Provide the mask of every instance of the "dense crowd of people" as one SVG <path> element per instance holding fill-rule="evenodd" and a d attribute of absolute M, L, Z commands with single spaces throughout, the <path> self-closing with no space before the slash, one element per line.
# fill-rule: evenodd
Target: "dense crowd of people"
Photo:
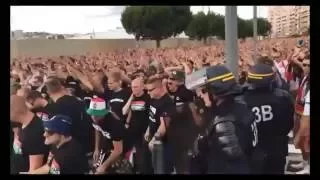
<path fill-rule="evenodd" d="M 309 106 L 310 101 L 309 78 L 310 59 L 308 36 L 298 38 L 260 40 L 257 45 L 258 58 L 254 61 L 254 43 L 249 40 L 239 40 L 239 80 L 224 66 L 225 58 L 223 41 L 207 46 L 150 49 L 139 48 L 118 50 L 109 52 L 87 53 L 82 55 L 50 57 L 16 57 L 11 66 L 11 90 L 10 113 L 12 133 L 11 174 L 90 174 L 121 173 L 150 174 L 155 173 L 154 145 L 160 140 L 163 146 L 163 172 L 183 174 L 217 174 L 221 173 L 238 174 L 258 173 L 269 174 L 283 174 L 288 153 L 288 133 L 293 130 L 295 147 L 302 150 L 303 160 L 302 164 L 293 164 L 296 173 L 309 173 L 310 131 Z"/>

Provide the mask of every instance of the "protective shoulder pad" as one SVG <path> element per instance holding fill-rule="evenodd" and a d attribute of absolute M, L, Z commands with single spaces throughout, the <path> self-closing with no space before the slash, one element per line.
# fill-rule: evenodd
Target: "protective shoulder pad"
<path fill-rule="evenodd" d="M 225 121 L 220 123 L 215 126 L 215 130 L 218 143 L 220 145 L 221 151 L 225 154 L 228 159 L 232 159 L 241 157 L 243 154 L 243 152 L 240 146 L 238 138 L 236 134 L 236 130 L 234 125 L 233 122 L 227 121 Z"/>
<path fill-rule="evenodd" d="M 245 101 L 245 99 L 243 95 L 239 95 L 234 98 L 234 99 L 236 103 L 240 104 L 247 105 Z"/>
<path fill-rule="evenodd" d="M 277 97 L 291 97 L 289 93 L 288 92 L 284 90 L 279 88 L 275 88 L 273 92 Z"/>
<path fill-rule="evenodd" d="M 222 116 L 216 116 L 214 120 L 214 123 L 215 125 L 223 122 L 234 122 L 235 121 L 235 117 L 234 116 L 230 114 L 230 115 L 225 116 L 221 117 Z"/>

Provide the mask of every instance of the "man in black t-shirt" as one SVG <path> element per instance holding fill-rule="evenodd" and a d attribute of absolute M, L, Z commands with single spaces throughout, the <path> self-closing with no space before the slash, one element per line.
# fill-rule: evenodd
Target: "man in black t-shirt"
<path fill-rule="evenodd" d="M 72 138 L 71 133 L 71 129 L 72 121 L 69 117 L 62 115 L 55 115 L 49 120 L 43 121 L 44 129 L 45 144 L 52 145 L 52 147 L 49 154 L 47 163 L 43 166 L 33 171 L 29 172 L 29 174 L 84 174 L 88 172 L 88 165 L 86 155 L 81 146 L 77 141 Z"/>
<path fill-rule="evenodd" d="M 130 114 L 129 117 L 132 117 L 126 121 L 126 128 L 128 128 L 128 137 L 127 139 L 131 145 L 136 149 L 136 153 L 135 160 L 138 161 L 133 163 L 137 165 L 138 172 L 143 173 L 152 173 L 152 169 L 149 160 L 151 161 L 151 155 L 145 150 L 149 148 L 143 142 L 143 137 L 146 130 L 148 126 L 149 106 L 150 100 L 150 96 L 144 90 L 144 84 L 143 79 L 144 78 L 140 77 L 133 80 L 131 84 L 132 94 L 125 106 L 123 107 L 122 111 L 124 115 Z"/>
<path fill-rule="evenodd" d="M 121 77 L 121 73 L 117 71 L 110 73 L 109 77 L 108 78 L 108 86 L 109 90 L 105 92 L 109 94 L 107 94 L 105 95 L 107 100 L 110 107 L 110 110 L 115 113 L 119 120 L 124 124 L 127 118 L 127 116 L 124 116 L 122 112 L 122 109 L 125 104 L 128 100 L 131 94 L 130 89 L 124 88 L 121 87 L 122 83 Z"/>
<path fill-rule="evenodd" d="M 11 157 L 11 173 L 16 174 L 21 172 L 25 172 L 34 170 L 42 166 L 46 160 L 48 152 L 48 147 L 44 143 L 43 130 L 43 126 L 42 122 L 35 114 L 28 110 L 28 109 L 23 98 L 15 95 L 12 95 L 10 99 L 10 117 L 11 121 L 21 124 L 21 132 L 17 134 L 14 138 L 13 147 L 13 153 Z"/>
<path fill-rule="evenodd" d="M 15 139 L 19 136 L 21 129 L 21 124 L 19 123 L 17 123 L 10 121 L 10 148 L 11 146 L 10 152 L 10 156 L 13 154 L 11 154 L 13 151 L 13 143 L 14 139 Z M 12 81 L 13 82 L 9 82 L 11 83 L 10 90 L 10 95 L 16 95 L 18 90 L 22 87 L 21 86 L 19 83 Z"/>
<path fill-rule="evenodd" d="M 157 75 L 149 78 L 147 82 L 147 89 L 150 96 L 152 100 L 151 100 L 149 108 L 149 124 L 145 134 L 145 140 L 149 143 L 149 147 L 152 151 L 155 140 L 154 136 L 156 133 L 160 135 L 163 144 L 164 150 L 164 159 L 165 173 L 171 173 L 173 169 L 172 168 L 172 158 L 171 156 L 172 152 L 169 146 L 168 141 L 168 130 L 173 119 L 175 112 L 175 107 L 172 100 L 166 92 L 164 87 L 162 83 L 162 78 Z"/>
<path fill-rule="evenodd" d="M 100 98 L 93 98 L 90 103 L 90 106 L 87 112 L 92 118 L 92 125 L 95 129 L 95 150 L 93 155 L 95 170 L 95 174 L 103 174 L 107 172 L 111 172 L 114 167 L 115 163 L 120 161 L 121 163 L 122 158 L 121 158 L 123 151 L 124 147 L 123 146 L 124 128 L 123 124 L 119 121 L 115 119 L 114 114 L 106 109 L 106 104 L 104 100 Z"/>
<path fill-rule="evenodd" d="M 169 140 L 172 145 L 173 149 L 174 165 L 177 173 L 182 174 L 187 174 L 189 170 L 188 161 L 188 150 L 192 149 L 194 141 L 197 135 L 197 128 L 193 119 L 194 119 L 196 108 L 193 109 L 194 105 L 192 105 L 195 98 L 194 93 L 186 88 L 184 84 L 184 78 L 185 80 L 184 72 L 180 71 L 173 71 L 169 74 L 169 78 L 167 82 L 167 90 L 169 94 L 172 98 L 174 102 L 177 112 L 175 117 L 170 126 Z"/>
<path fill-rule="evenodd" d="M 65 115 L 69 117 L 73 120 L 72 127 L 72 136 L 82 145 L 84 150 L 88 153 L 92 152 L 93 146 L 93 129 L 90 122 L 90 119 L 85 112 L 85 107 L 84 103 L 73 96 L 68 95 L 62 81 L 57 78 L 50 78 L 46 83 L 47 92 L 54 103 L 54 107 L 55 111 L 53 114 L 60 114 Z"/>
<path fill-rule="evenodd" d="M 71 76 L 68 76 L 66 79 L 66 88 L 68 88 L 72 89 L 74 97 L 75 96 L 81 98 L 82 94 L 82 90 L 80 86 L 80 81 L 75 79 Z"/>

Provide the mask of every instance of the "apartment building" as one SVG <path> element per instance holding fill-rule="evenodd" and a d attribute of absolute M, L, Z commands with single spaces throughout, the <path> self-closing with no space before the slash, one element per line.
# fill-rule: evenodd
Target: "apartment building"
<path fill-rule="evenodd" d="M 300 34 L 307 31 L 310 25 L 310 7 L 308 6 L 272 6 L 268 7 L 268 19 L 272 26 L 272 37 L 281 37 L 296 34 Z"/>

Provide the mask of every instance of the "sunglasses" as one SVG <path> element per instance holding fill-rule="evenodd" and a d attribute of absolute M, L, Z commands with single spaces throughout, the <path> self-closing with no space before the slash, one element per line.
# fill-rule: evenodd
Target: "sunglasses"
<path fill-rule="evenodd" d="M 301 62 L 305 59 L 301 58 L 296 59 L 300 62 Z"/>
<path fill-rule="evenodd" d="M 306 66 L 310 67 L 310 64 L 305 64 L 304 62 L 303 66 L 306 67 L 308 67 Z"/>
<path fill-rule="evenodd" d="M 148 92 L 151 92 L 155 90 L 157 88 L 153 88 L 151 89 L 147 89 Z"/>

